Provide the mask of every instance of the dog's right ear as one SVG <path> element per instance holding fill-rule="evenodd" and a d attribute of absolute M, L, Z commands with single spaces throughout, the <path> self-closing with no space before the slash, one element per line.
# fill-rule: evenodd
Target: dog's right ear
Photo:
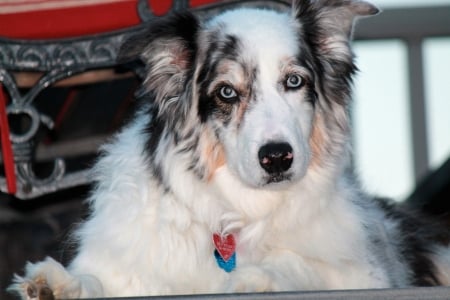
<path fill-rule="evenodd" d="M 195 41 L 199 26 L 199 20 L 191 13 L 187 11 L 182 13 L 173 13 L 167 16 L 154 19 L 148 26 L 146 30 L 131 37 L 123 43 L 119 51 L 118 60 L 119 63 L 126 63 L 140 58 L 146 65 L 153 60 L 151 55 L 163 51 L 168 51 L 167 55 L 173 53 L 173 55 L 184 53 L 186 57 L 194 54 L 191 50 L 196 50 L 196 45 Z M 187 50 L 187 52 L 182 52 L 179 50 Z M 183 58 L 188 59 L 189 57 Z"/>
<path fill-rule="evenodd" d="M 156 97 L 156 101 L 163 101 L 169 97 L 177 96 L 181 92 L 186 76 L 188 70 L 193 67 L 197 50 L 197 36 L 200 26 L 198 19 L 191 12 L 185 12 L 181 13 L 175 13 L 155 19 L 148 27 L 146 31 L 140 34 L 133 36 L 124 42 L 119 52 L 118 61 L 121 64 L 129 63 L 139 60 L 146 66 L 146 77 L 144 81 L 144 89 L 151 91 Z"/>

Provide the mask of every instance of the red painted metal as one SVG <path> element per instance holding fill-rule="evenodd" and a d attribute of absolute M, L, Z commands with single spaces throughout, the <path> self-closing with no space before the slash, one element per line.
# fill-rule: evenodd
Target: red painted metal
<path fill-rule="evenodd" d="M 10 132 L 8 120 L 6 110 L 6 99 L 1 82 L 0 85 L 0 133 L 1 139 L 2 157 L 4 166 L 5 174 L 9 194 L 15 194 L 17 190 L 14 157 L 10 139 Z"/>
<path fill-rule="evenodd" d="M 53 39 L 77 37 L 98 34 L 127 28 L 138 25 L 141 21 L 138 14 L 137 7 L 138 0 L 122 0 L 96 4 L 36 10 L 8 13 L 2 13 L 2 8 L 9 4 L 0 4 L 0 37 L 19 39 Z M 157 16 L 161 16 L 169 12 L 175 0 L 147 0 L 152 11 Z M 190 0 L 189 5 L 193 8 L 219 1 L 217 0 Z M 17 5 L 12 2 L 8 5 Z M 19 3 L 25 3 L 28 1 L 22 1 Z"/>

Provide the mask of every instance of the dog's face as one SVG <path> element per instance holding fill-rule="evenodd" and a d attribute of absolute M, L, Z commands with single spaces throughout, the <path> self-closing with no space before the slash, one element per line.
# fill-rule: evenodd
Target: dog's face
<path fill-rule="evenodd" d="M 310 150 L 308 139 L 310 135 L 314 109 L 315 96 L 313 71 L 302 61 L 298 35 L 299 25 L 293 22 L 289 15 L 266 11 L 245 9 L 229 12 L 221 15 L 207 24 L 208 28 L 199 39 L 206 46 L 198 51 L 200 59 L 196 69 L 194 87 L 199 100 L 199 114 L 202 121 L 212 128 L 223 147 L 228 166 L 242 181 L 253 187 L 277 185 L 298 179 L 304 175 L 309 164 Z"/>
<path fill-rule="evenodd" d="M 216 170 L 225 164 L 241 181 L 254 188 L 283 186 L 299 180 L 312 168 L 332 166 L 335 158 L 343 154 L 347 139 L 347 102 L 350 92 L 351 77 L 355 70 L 349 43 L 354 17 L 375 14 L 378 10 L 367 2 L 344 0 L 325 0 L 309 1 L 294 1 L 292 15 L 265 10 L 245 9 L 227 12 L 203 24 L 191 14 L 176 15 L 159 21 L 144 35 L 125 44 L 125 59 L 139 55 L 146 64 L 148 73 L 144 84 L 157 111 L 152 120 L 152 128 L 160 128 L 158 133 L 153 132 L 153 139 L 167 139 L 164 143 L 154 141 L 149 144 L 171 144 L 180 148 L 179 153 L 191 152 L 192 160 L 189 167 L 203 178 L 211 178 Z"/>

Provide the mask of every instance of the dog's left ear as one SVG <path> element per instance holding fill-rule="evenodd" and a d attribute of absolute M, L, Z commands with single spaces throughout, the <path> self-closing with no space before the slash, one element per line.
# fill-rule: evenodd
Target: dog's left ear
<path fill-rule="evenodd" d="M 374 15 L 378 13 L 379 9 L 371 3 L 360 0 L 293 0 L 292 5 L 294 16 L 302 23 L 304 19 L 310 21 L 317 22 L 321 32 L 350 39 L 353 29 L 353 25 L 356 18 Z"/>
<path fill-rule="evenodd" d="M 360 0 L 293 0 L 293 16 L 298 22 L 300 26 L 300 33 L 302 37 L 308 40 L 312 48 L 312 53 L 320 64 L 326 79 L 320 82 L 322 92 L 328 100 L 345 105 L 350 97 L 352 76 L 356 70 L 353 60 L 353 53 L 350 47 L 354 22 L 359 17 L 363 17 L 373 15 L 379 12 L 378 8 L 367 2 Z"/>
<path fill-rule="evenodd" d="M 292 9 L 294 16 L 301 25 L 302 34 L 311 38 L 313 43 L 318 47 L 318 53 L 324 57 L 331 58 L 339 58 L 340 60 L 350 62 L 351 58 L 351 53 L 349 45 L 349 41 L 352 37 L 353 27 L 355 21 L 358 17 L 362 17 L 374 15 L 378 13 L 379 9 L 370 3 L 360 0 L 293 0 L 292 5 Z"/>
<path fill-rule="evenodd" d="M 143 85 L 144 90 L 150 91 L 155 96 L 155 100 L 162 111 L 175 103 L 174 98 L 179 96 L 183 90 L 189 71 L 193 66 L 197 50 L 197 44 L 196 40 L 200 25 L 198 19 L 191 12 L 184 12 L 182 13 L 176 13 L 156 19 L 150 24 L 145 32 L 136 35 L 124 42 L 120 50 L 118 59 L 119 63 L 128 63 L 138 60 L 144 64 L 146 69 L 145 79 Z M 174 109 L 182 108 L 175 105 Z"/>

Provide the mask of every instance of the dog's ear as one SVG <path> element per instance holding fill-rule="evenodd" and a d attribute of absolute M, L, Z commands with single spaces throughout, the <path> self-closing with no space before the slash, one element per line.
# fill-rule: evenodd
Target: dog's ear
<path fill-rule="evenodd" d="M 322 71 L 321 73 L 325 75 L 326 79 L 321 81 L 322 91 L 325 95 L 327 99 L 341 104 L 345 104 L 350 95 L 350 85 L 353 75 L 356 70 L 353 60 L 353 53 L 350 46 L 354 22 L 359 17 L 363 17 L 373 15 L 379 12 L 378 8 L 367 2 L 360 0 L 293 0 L 293 17 L 297 20 L 300 25 L 300 34 L 302 38 L 308 40 L 308 44 L 312 46 L 312 54 L 319 63 Z"/>
<path fill-rule="evenodd" d="M 119 51 L 118 60 L 119 63 L 127 63 L 139 59 L 146 64 L 159 60 L 154 57 L 155 54 L 160 56 L 165 54 L 173 58 L 180 58 L 183 62 L 191 59 L 196 49 L 196 37 L 199 26 L 199 20 L 191 13 L 187 11 L 182 13 L 173 13 L 167 16 L 154 19 L 143 32 L 137 34 L 132 36 L 123 43 Z"/>
<path fill-rule="evenodd" d="M 301 21 L 302 19 L 306 18 L 307 20 L 313 17 L 320 27 L 322 32 L 330 34 L 329 38 L 338 36 L 350 39 L 351 37 L 354 22 L 356 18 L 374 15 L 378 13 L 379 9 L 369 2 L 358 0 L 294 0 L 292 3 L 293 12 L 295 17 Z"/>
<path fill-rule="evenodd" d="M 301 20 L 305 17 L 310 18 L 312 13 L 314 15 L 315 19 L 320 25 L 323 31 L 334 34 L 344 36 L 350 39 L 354 22 L 357 17 L 361 17 L 374 15 L 378 13 L 379 9 L 369 2 L 357 0 L 294 0 L 292 3 L 294 16 L 300 20 Z"/>
<path fill-rule="evenodd" d="M 152 94 L 162 110 L 169 107 L 162 108 L 164 106 L 175 103 L 174 99 L 178 97 L 183 90 L 188 73 L 193 67 L 197 50 L 197 36 L 200 26 L 198 19 L 191 13 L 186 11 L 182 13 L 176 13 L 156 19 L 148 26 L 147 30 L 130 38 L 124 42 L 120 50 L 118 59 L 120 63 L 124 64 L 139 60 L 145 65 L 146 72 L 143 84 L 143 88 Z M 181 108 L 176 105 L 171 109 L 176 109 Z"/>

